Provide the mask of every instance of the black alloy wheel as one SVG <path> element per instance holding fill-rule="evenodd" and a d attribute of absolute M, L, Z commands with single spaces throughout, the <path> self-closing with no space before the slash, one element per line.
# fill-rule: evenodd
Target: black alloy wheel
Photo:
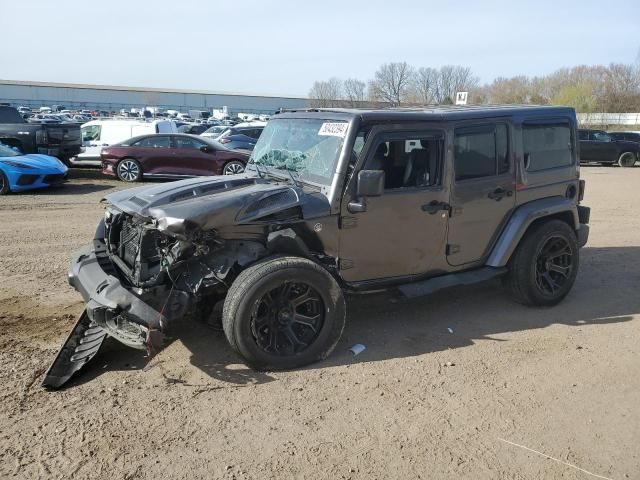
<path fill-rule="evenodd" d="M 552 295 L 564 288 L 565 284 L 571 277 L 573 269 L 573 256 L 571 246 L 564 236 L 550 237 L 540 250 L 536 259 L 535 273 L 537 287 L 546 294 Z"/>
<path fill-rule="evenodd" d="M 302 353 L 315 341 L 324 323 L 324 305 L 321 297 L 311 285 L 299 282 L 287 282 L 267 292 L 255 303 L 251 317 L 251 331 L 257 345 L 265 352 L 273 355 L 286 356 Z"/>

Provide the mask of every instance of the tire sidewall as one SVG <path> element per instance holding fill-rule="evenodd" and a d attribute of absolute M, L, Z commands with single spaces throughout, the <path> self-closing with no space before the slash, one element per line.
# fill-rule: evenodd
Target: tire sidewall
<path fill-rule="evenodd" d="M 339 338 L 344 327 L 345 307 L 343 298 L 339 287 L 330 275 L 302 266 L 290 266 L 269 273 L 247 288 L 245 294 L 234 312 L 228 312 L 236 317 L 233 323 L 233 334 L 238 351 L 249 363 L 265 370 L 274 369 L 286 369 L 295 368 L 325 358 L 333 349 Z M 265 293 L 286 282 L 295 283 L 299 281 L 309 285 L 316 290 L 323 302 L 325 319 L 320 333 L 311 346 L 299 354 L 283 357 L 270 354 L 261 349 L 255 342 L 251 329 L 251 317 L 253 309 Z"/>
<path fill-rule="evenodd" d="M 574 283 L 577 276 L 579 264 L 579 249 L 575 235 L 565 223 L 566 229 L 552 224 L 545 224 L 537 231 L 538 235 L 535 235 L 532 247 L 533 254 L 529 261 L 528 281 L 531 293 L 538 303 L 551 305 L 556 303 L 563 299 L 570 291 Z M 537 286 L 536 275 L 536 265 L 539 254 L 544 246 L 552 237 L 564 237 L 571 249 L 572 259 L 572 270 L 570 276 L 558 293 L 551 295 L 541 291 Z"/>

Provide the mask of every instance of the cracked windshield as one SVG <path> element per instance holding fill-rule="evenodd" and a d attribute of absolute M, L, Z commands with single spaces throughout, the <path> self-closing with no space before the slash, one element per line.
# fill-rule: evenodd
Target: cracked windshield
<path fill-rule="evenodd" d="M 326 185 L 330 184 L 348 127 L 348 122 L 330 121 L 315 119 L 272 119 L 265 128 L 252 154 L 250 164 L 255 164 L 260 171 L 274 169 L 291 172 L 302 180 Z"/>

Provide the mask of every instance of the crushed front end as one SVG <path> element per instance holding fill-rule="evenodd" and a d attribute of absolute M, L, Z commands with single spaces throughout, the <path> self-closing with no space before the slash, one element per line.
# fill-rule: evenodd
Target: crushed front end
<path fill-rule="evenodd" d="M 46 375 L 43 385 L 53 388 L 59 387 L 96 354 L 104 338 L 95 332 L 103 332 L 128 346 L 153 352 L 162 347 L 164 336 L 174 336 L 179 325 L 186 318 L 208 319 L 226 294 L 228 287 L 243 267 L 266 255 L 269 233 L 292 220 L 300 220 L 299 205 L 302 194 L 289 187 L 256 179 L 227 179 L 221 180 L 191 180 L 137 191 L 133 188 L 125 198 L 122 191 L 110 195 L 104 217 L 98 226 L 92 242 L 73 256 L 68 275 L 69 282 L 82 296 L 86 304 L 85 310 Z"/>

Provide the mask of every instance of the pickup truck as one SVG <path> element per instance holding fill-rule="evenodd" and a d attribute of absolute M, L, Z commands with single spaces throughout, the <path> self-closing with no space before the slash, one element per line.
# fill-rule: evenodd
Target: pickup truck
<path fill-rule="evenodd" d="M 638 159 L 640 159 L 640 144 L 632 141 L 622 140 L 617 139 L 603 130 L 579 129 L 580 159 L 581 163 L 592 162 L 597 162 L 603 164 L 616 164 L 622 167 L 633 167 Z"/>
<path fill-rule="evenodd" d="M 19 148 L 24 155 L 32 153 L 49 155 L 56 157 L 66 164 L 68 164 L 69 159 L 79 154 L 82 147 L 80 124 L 48 123 L 27 123 L 15 108 L 7 106 L 0 106 L 0 143 Z"/>

